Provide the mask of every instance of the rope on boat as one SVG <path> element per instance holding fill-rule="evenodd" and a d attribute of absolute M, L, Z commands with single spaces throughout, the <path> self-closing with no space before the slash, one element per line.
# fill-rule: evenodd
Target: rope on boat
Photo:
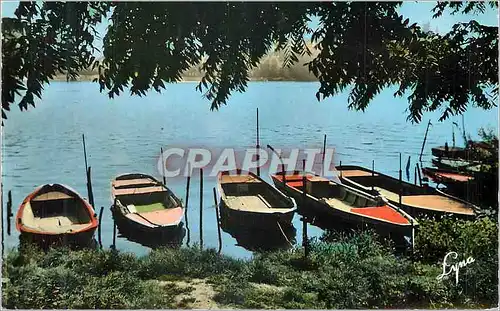
<path fill-rule="evenodd" d="M 279 223 L 278 221 L 277 224 L 281 232 L 286 240 L 290 245 L 292 248 L 293 246 L 293 245 L 289 240 L 283 230 L 280 224 Z"/>

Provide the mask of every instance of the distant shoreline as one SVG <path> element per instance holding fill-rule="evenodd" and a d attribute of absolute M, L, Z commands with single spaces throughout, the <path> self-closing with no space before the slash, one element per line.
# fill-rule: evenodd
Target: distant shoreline
<path fill-rule="evenodd" d="M 289 79 L 284 77 L 278 78 L 266 78 L 262 77 L 260 78 L 250 78 L 250 82 L 317 82 L 317 79 Z M 96 75 L 80 75 L 78 79 L 71 81 L 66 81 L 66 76 L 62 75 L 58 75 L 49 81 L 58 82 L 90 82 L 99 77 Z M 193 82 L 197 82 L 201 81 L 202 77 L 183 77 L 183 79 L 177 83 Z"/>

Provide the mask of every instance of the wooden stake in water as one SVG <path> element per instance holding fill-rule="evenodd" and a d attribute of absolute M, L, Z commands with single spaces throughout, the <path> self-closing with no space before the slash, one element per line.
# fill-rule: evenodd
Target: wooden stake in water
<path fill-rule="evenodd" d="M 375 175 L 374 166 L 374 160 L 372 160 L 372 177 L 376 176 Z M 373 183 L 371 189 L 373 193 L 374 190 L 374 186 Z"/>
<path fill-rule="evenodd" d="M 324 174 L 324 170 L 325 160 L 326 148 L 327 136 L 325 133 L 324 135 L 323 147 L 322 160 L 322 168 L 321 170 L 323 176 Z"/>
<path fill-rule="evenodd" d="M 92 207 L 94 207 L 94 200 L 92 184 L 91 179 L 91 167 L 88 167 L 87 172 L 87 183 L 89 202 Z"/>
<path fill-rule="evenodd" d="M 421 152 L 419 156 L 419 161 L 422 162 L 422 156 L 424 148 L 426 141 L 427 136 L 429 128 L 431 124 L 431 121 L 429 120 L 425 134 L 423 143 L 421 148 Z"/>
<path fill-rule="evenodd" d="M 85 168 L 87 183 L 87 187 L 88 199 L 91 206 L 94 207 L 94 202 L 92 186 L 91 181 L 91 168 L 89 167 L 88 166 L 86 148 L 85 137 L 83 133 L 82 135 L 82 139 L 84 154 Z"/>
<path fill-rule="evenodd" d="M 189 198 L 190 180 L 191 176 L 190 175 L 191 173 L 189 164 L 188 162 L 187 171 L 188 173 L 186 187 L 186 191 L 185 210 L 185 218 L 186 224 L 187 238 L 186 245 L 189 246 L 190 240 L 190 232 L 188 218 L 188 206 Z"/>
<path fill-rule="evenodd" d="M 272 146 L 268 144 L 267 147 L 268 148 L 275 154 L 277 155 L 280 161 L 281 165 L 282 177 L 283 187 L 286 188 L 286 182 L 285 169 L 284 164 L 280 156 L 277 152 Z"/>
<path fill-rule="evenodd" d="M 410 177 L 410 172 L 411 158 L 411 154 L 408 158 L 406 166 L 406 171 L 405 169 L 406 173 L 407 181 L 409 181 Z"/>
<path fill-rule="evenodd" d="M 259 131 L 259 111 L 257 107 L 257 116 L 256 114 L 257 120 L 256 130 L 257 136 L 257 141 L 256 148 L 257 152 L 256 156 L 257 166 L 257 176 L 261 177 L 260 176 L 260 156 L 259 154 L 260 150 Z"/>
<path fill-rule="evenodd" d="M 203 170 L 204 169 L 200 168 L 200 216 L 200 229 L 199 227 L 200 233 L 200 249 L 203 249 Z"/>
<path fill-rule="evenodd" d="M 412 253 L 414 252 L 415 242 L 415 229 L 413 217 L 411 221 L 412 229 L 412 238 L 411 236 L 412 241 L 411 245 L 412 249 Z"/>
<path fill-rule="evenodd" d="M 340 167 L 342 167 L 342 161 L 340 161 L 339 164 Z M 342 177 L 342 168 L 340 171 L 340 177 Z"/>
<path fill-rule="evenodd" d="M 414 175 L 414 184 L 417 185 L 417 166 L 415 166 Z"/>
<path fill-rule="evenodd" d="M 166 180 L 165 165 L 166 165 L 163 157 L 163 149 L 161 146 L 161 152 L 162 168 L 162 172 L 163 184 L 166 185 Z"/>
<path fill-rule="evenodd" d="M 2 205 L 2 209 L 0 214 L 1 228 L 2 233 L 1 234 L 1 238 L 2 254 L 2 258 L 3 260 L 4 250 L 4 241 L 5 237 L 4 228 L 4 221 L 3 210 L 4 212 L 3 206 L 4 202 L 3 193 L 3 183 L 0 183 L 0 193 Z"/>
<path fill-rule="evenodd" d="M 98 234 L 98 240 L 101 250 L 103 246 L 102 243 L 102 237 L 101 239 L 102 233 L 102 218 L 104 207 L 101 206 L 101 208 L 99 213 L 99 217 Z"/>
<path fill-rule="evenodd" d="M 402 190 L 403 192 L 402 183 L 402 167 L 401 152 L 399 155 L 399 187 L 400 185 L 399 194 L 399 208 L 402 208 Z"/>
<path fill-rule="evenodd" d="M 112 249 L 116 250 L 116 222 L 114 214 L 113 216 L 113 238 Z M 115 197 L 114 202 L 114 207 L 115 209 L 117 204 L 117 200 Z"/>
<path fill-rule="evenodd" d="M 86 173 L 88 169 L 87 161 L 86 148 L 86 147 L 84 134 L 82 134 L 83 146 L 84 154 L 85 168 Z"/>
<path fill-rule="evenodd" d="M 219 209 L 218 203 L 217 201 L 216 190 L 214 186 L 213 191 L 214 201 L 215 207 L 217 224 L 218 234 L 219 246 L 218 253 L 221 253 L 222 247 L 222 240 L 220 224 Z"/>
<path fill-rule="evenodd" d="M 420 168 L 419 164 L 417 162 L 416 166 L 418 175 L 419 183 L 419 185 L 422 186 L 422 180 Z"/>
<path fill-rule="evenodd" d="M 308 244 L 307 225 L 306 218 L 302 216 L 302 221 L 303 241 L 303 245 L 305 253 L 305 257 L 307 258 L 308 257 L 309 249 Z M 307 194 L 307 179 L 305 169 L 305 159 L 303 159 L 303 175 L 302 179 L 303 183 L 303 206 L 307 205 L 306 204 Z"/>
<path fill-rule="evenodd" d="M 12 198 L 11 191 L 10 189 L 8 193 L 7 208 L 7 233 L 10 237 L 11 233 L 11 217 L 13 216 L 12 209 Z"/>

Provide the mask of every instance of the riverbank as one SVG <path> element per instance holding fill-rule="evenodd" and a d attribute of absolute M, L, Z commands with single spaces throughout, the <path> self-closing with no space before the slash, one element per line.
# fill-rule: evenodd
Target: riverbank
<path fill-rule="evenodd" d="M 313 82 L 318 81 L 316 78 L 312 77 L 311 78 L 307 77 L 301 79 L 297 78 L 285 77 L 251 77 L 249 81 L 256 82 L 264 82 L 268 81 L 273 82 L 271 81 L 282 82 Z M 76 80 L 69 82 L 84 82 L 93 81 L 98 78 L 98 75 L 92 75 L 80 74 Z M 184 76 L 180 82 L 198 82 L 202 80 L 202 76 Z M 57 75 L 50 81 L 66 82 L 67 79 L 65 75 Z"/>
<path fill-rule="evenodd" d="M 153 250 L 148 255 L 139 257 L 132 254 L 111 250 L 93 250 L 71 251 L 67 249 L 54 249 L 45 253 L 33 249 L 9 252 L 3 266 L 3 276 L 6 280 L 3 287 L 3 306 L 7 308 L 98 308 L 102 309 L 173 308 L 227 309 L 232 308 L 292 308 L 296 309 L 319 308 L 335 309 L 354 308 L 435 308 L 457 307 L 478 308 L 494 307 L 498 301 L 496 275 L 498 267 L 496 243 L 497 224 L 486 218 L 473 221 L 444 220 L 440 222 L 424 221 L 416 241 L 421 241 L 413 255 L 395 255 L 390 247 L 378 241 L 373 234 L 366 232 L 345 236 L 330 234 L 317 241 L 312 241 L 309 256 L 304 258 L 304 251 L 300 246 L 291 251 L 280 251 L 257 255 L 248 260 L 240 260 L 217 254 L 214 249 L 201 250 L 197 247 Z M 442 272 L 441 264 L 435 260 L 443 255 L 439 248 L 444 243 L 452 243 L 461 257 L 466 253 L 475 258 L 476 262 L 460 270 L 459 284 L 455 284 L 454 276 L 437 279 Z M 444 232 L 451 227 L 458 228 L 452 231 Z M 468 240 L 462 240 L 468 234 Z"/>

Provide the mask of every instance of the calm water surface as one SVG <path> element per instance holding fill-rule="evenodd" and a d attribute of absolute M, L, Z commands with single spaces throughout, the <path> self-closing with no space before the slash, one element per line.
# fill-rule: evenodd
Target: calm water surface
<path fill-rule="evenodd" d="M 404 167 L 410 155 L 413 169 L 419 154 L 428 120 L 432 121 L 423 158 L 424 162 L 431 162 L 430 147 L 448 142 L 451 146 L 453 120 L 461 126 L 461 116 L 445 122 L 438 122 L 439 112 L 425 115 L 421 124 L 406 122 L 406 100 L 392 98 L 393 90 L 387 90 L 375 98 L 366 112 L 348 111 L 346 93 L 318 103 L 314 97 L 318 83 L 270 82 L 251 82 L 246 93 L 233 95 L 228 104 L 217 111 L 209 111 L 210 103 L 195 90 L 195 83 L 183 83 L 169 86 L 162 94 L 152 93 L 143 98 L 124 95 L 112 100 L 98 92 L 98 85 L 88 82 L 65 83 L 55 81 L 46 90 L 36 108 L 22 113 L 16 106 L 8 115 L 3 134 L 2 171 L 5 199 L 8 190 L 12 190 L 14 213 L 21 202 L 37 185 L 48 183 L 65 183 L 86 197 L 86 184 L 81 135 L 85 134 L 89 164 L 92 168 L 96 211 L 104 205 L 103 226 L 103 246 L 108 247 L 112 242 L 112 220 L 109 208 L 111 203 L 110 182 L 116 175 L 128 172 L 143 172 L 160 178 L 156 168 L 160 146 L 177 145 L 219 147 L 249 147 L 255 145 L 255 109 L 259 107 L 261 145 L 271 144 L 275 147 L 321 147 L 324 133 L 328 135 L 328 146 L 336 149 L 336 163 L 364 165 L 370 167 L 373 159 L 377 170 L 397 177 L 399 168 L 399 152 L 402 152 Z M 203 237 L 205 247 L 218 246 L 216 219 L 212 193 L 215 179 L 206 177 L 204 186 L 203 219 Z M 477 128 L 488 127 L 498 131 L 498 109 L 486 111 L 472 107 L 465 115 L 466 132 L 477 138 Z M 199 178 L 192 177 L 188 211 L 191 244 L 199 241 Z M 244 258 L 253 254 L 236 244 L 235 239 L 223 231 L 223 253 Z M 141 254 L 148 253 L 148 248 L 122 238 L 117 238 L 117 248 Z M 185 198 L 185 180 L 172 180 L 168 186 L 181 198 Z M 13 247 L 18 243 L 18 234 L 14 227 L 12 236 L 6 238 L 6 248 Z M 295 216 L 294 222 L 296 229 L 296 243 L 301 243 L 302 232 L 299 217 Z M 321 234 L 321 229 L 310 226 L 309 232 L 313 237 Z M 455 128 L 457 146 L 462 144 L 461 130 Z M 410 179 L 414 180 L 412 168 Z"/>

